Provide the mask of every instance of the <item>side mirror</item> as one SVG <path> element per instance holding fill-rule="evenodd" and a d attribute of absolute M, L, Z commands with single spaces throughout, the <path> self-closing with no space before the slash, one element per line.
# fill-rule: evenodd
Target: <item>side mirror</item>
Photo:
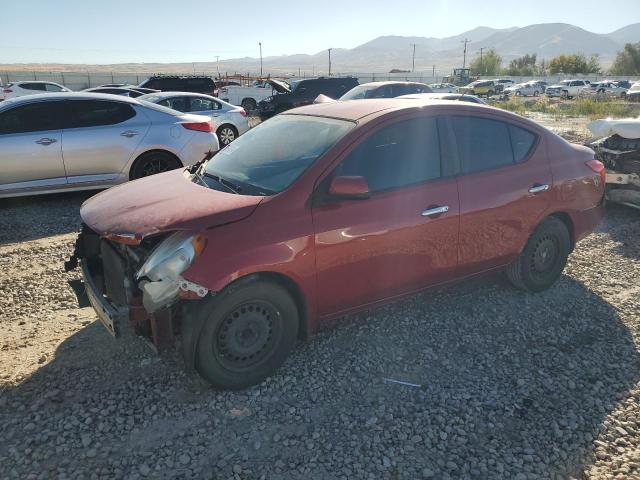
<path fill-rule="evenodd" d="M 370 194 L 368 184 L 364 177 L 360 176 L 337 176 L 332 179 L 329 188 L 329 196 L 336 197 L 342 199 L 364 199 L 369 198 Z"/>

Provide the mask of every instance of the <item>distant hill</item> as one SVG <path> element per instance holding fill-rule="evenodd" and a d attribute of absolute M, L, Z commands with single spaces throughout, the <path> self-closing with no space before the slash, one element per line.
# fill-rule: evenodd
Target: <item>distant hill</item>
<path fill-rule="evenodd" d="M 431 72 L 434 67 L 438 75 L 449 72 L 454 67 L 463 66 L 463 40 L 469 40 L 467 48 L 467 65 L 478 55 L 480 48 L 495 48 L 502 57 L 505 64 L 514 58 L 529 53 L 536 53 L 539 59 L 548 58 L 564 53 L 598 54 L 603 68 L 610 66 L 617 53 L 629 42 L 640 42 L 640 23 L 629 25 L 608 34 L 594 33 L 573 25 L 564 23 L 548 23 L 502 29 L 481 26 L 454 36 L 443 38 L 407 36 L 381 36 L 350 49 L 334 48 L 331 53 L 333 73 L 387 72 L 392 69 L 411 69 L 413 46 L 415 44 L 415 71 Z M 0 65 L 0 70 L 78 70 L 156 72 L 192 72 L 194 68 L 198 71 L 215 72 L 217 68 L 223 73 L 256 73 L 260 67 L 259 58 L 246 57 L 212 62 L 162 64 L 122 64 L 93 66 L 81 65 Z M 300 54 L 265 57 L 263 61 L 265 73 L 277 75 L 311 75 L 326 74 L 328 67 L 328 52 L 324 50 L 314 54 Z"/>

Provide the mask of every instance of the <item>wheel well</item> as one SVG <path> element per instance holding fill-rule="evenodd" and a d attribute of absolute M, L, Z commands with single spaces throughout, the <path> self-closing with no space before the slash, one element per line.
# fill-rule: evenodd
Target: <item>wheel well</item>
<path fill-rule="evenodd" d="M 182 167 L 184 166 L 183 162 L 176 155 L 169 151 L 161 149 L 155 149 L 147 151 L 146 151 L 139 155 L 134 161 L 131 165 L 130 169 L 129 170 L 129 177 L 130 181 L 132 178 L 131 176 L 135 166 L 138 161 L 144 156 L 151 153 L 158 152 L 166 153 L 167 154 L 174 158 L 180 165 Z"/>
<path fill-rule="evenodd" d="M 562 221 L 566 226 L 569 233 L 571 242 L 571 246 L 570 251 L 573 251 L 575 247 L 575 230 L 573 222 L 571 218 L 567 213 L 563 212 L 557 212 L 549 215 L 556 218 Z"/>
<path fill-rule="evenodd" d="M 257 104 L 256 100 L 251 97 L 246 97 L 242 99 L 241 104 L 245 102 L 251 102 L 256 105 L 258 105 Z"/>
<path fill-rule="evenodd" d="M 225 289 L 232 289 L 250 282 L 263 280 L 264 281 L 270 281 L 279 285 L 286 289 L 294 300 L 299 314 L 299 330 L 298 337 L 302 340 L 306 340 L 310 337 L 308 311 L 305 297 L 296 282 L 289 277 L 283 274 L 275 272 L 258 272 L 238 278 L 225 287 Z"/>

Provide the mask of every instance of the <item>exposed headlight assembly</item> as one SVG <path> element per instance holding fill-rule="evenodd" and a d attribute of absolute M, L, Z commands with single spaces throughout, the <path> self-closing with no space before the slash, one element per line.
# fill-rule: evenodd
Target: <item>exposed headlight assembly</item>
<path fill-rule="evenodd" d="M 143 303 L 147 311 L 151 313 L 168 304 L 177 297 L 181 283 L 186 283 L 180 276 L 200 255 L 205 247 L 206 241 L 202 235 L 193 235 L 187 232 L 178 232 L 173 234 L 159 244 L 153 251 L 136 274 L 136 279 L 140 281 L 139 285 L 143 292 Z"/>

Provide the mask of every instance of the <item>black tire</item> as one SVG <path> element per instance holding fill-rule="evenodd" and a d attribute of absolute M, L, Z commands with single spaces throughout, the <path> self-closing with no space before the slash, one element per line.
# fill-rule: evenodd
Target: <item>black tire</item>
<path fill-rule="evenodd" d="M 571 246 L 570 235 L 566 226 L 562 221 L 554 217 L 548 217 L 540 224 L 530 238 L 519 256 L 506 270 L 507 277 L 517 288 L 531 292 L 540 292 L 552 286 L 560 276 L 566 264 Z"/>
<path fill-rule="evenodd" d="M 521 96 L 522 94 L 519 90 L 515 92 L 516 97 L 517 96 Z"/>
<path fill-rule="evenodd" d="M 489 90 L 487 93 L 487 98 L 489 98 L 489 97 L 494 95 L 496 93 L 492 90 Z"/>
<path fill-rule="evenodd" d="M 217 296 L 204 300 L 198 314 L 205 317 L 204 324 L 197 342 L 196 361 L 196 371 L 216 388 L 237 390 L 246 388 L 259 383 L 276 371 L 283 363 L 295 345 L 298 336 L 299 320 L 298 310 L 294 301 L 285 288 L 272 282 L 256 281 L 236 288 L 232 287 Z"/>
<path fill-rule="evenodd" d="M 228 145 L 232 142 L 238 137 L 238 133 L 237 129 L 233 126 L 228 124 L 225 124 L 218 128 L 217 132 L 216 132 L 219 142 L 221 148 Z"/>
<path fill-rule="evenodd" d="M 168 152 L 160 151 L 152 151 L 144 154 L 137 158 L 132 167 L 130 173 L 130 179 L 133 180 L 175 169 L 182 166 L 181 162 L 174 156 Z"/>
<path fill-rule="evenodd" d="M 257 108 L 257 104 L 254 99 L 250 98 L 245 98 L 247 99 L 243 99 L 241 103 L 241 107 L 248 113 L 249 113 Z"/>
<path fill-rule="evenodd" d="M 541 94 L 536 90 L 534 90 L 533 95 L 535 97 L 537 97 Z"/>

